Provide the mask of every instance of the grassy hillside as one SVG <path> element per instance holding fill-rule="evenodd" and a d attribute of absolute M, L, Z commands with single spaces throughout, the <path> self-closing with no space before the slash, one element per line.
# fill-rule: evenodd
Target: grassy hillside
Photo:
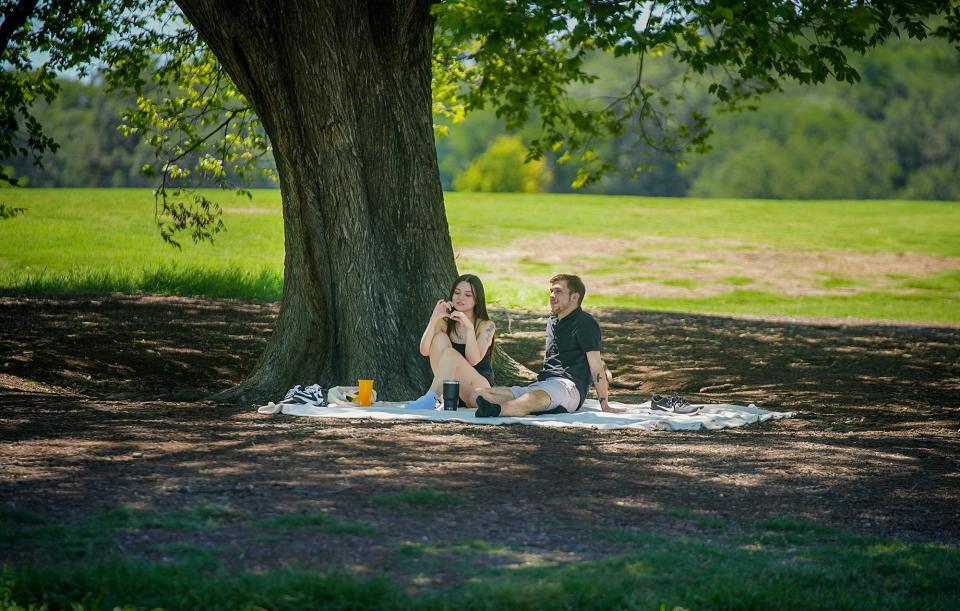
<path fill-rule="evenodd" d="M 872 318 L 960 323 L 960 206 L 954 203 L 878 201 L 749 201 L 561 195 L 467 194 L 447 194 L 448 214 L 459 270 L 478 273 L 486 282 L 490 300 L 499 308 L 542 309 L 547 278 L 559 271 L 579 273 L 588 285 L 588 306 L 646 308 L 718 313 Z M 0 222 L 0 288 L 31 292 L 136 291 L 277 300 L 282 290 L 283 239 L 279 191 L 256 191 L 252 200 L 229 193 L 215 194 L 225 209 L 226 230 L 214 245 L 185 243 L 181 253 L 160 241 L 153 220 L 154 202 L 149 189 L 38 189 L 2 191 L 0 202 L 27 210 L 23 215 Z"/>

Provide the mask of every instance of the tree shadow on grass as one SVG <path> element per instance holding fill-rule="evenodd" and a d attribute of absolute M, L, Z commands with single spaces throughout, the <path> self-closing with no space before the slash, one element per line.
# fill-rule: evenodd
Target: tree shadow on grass
<path fill-rule="evenodd" d="M 0 374 L 16 376 L 41 387 L 57 386 L 72 389 L 87 396 L 105 399 L 196 399 L 235 384 L 249 372 L 265 345 L 278 311 L 277 304 L 179 297 L 96 295 L 92 296 L 0 298 L 0 315 L 4 324 L 0 339 Z"/>
<path fill-rule="evenodd" d="M 170 512 L 215 505 L 260 518 L 322 513 L 375 528 L 377 537 L 318 531 L 279 532 L 243 524 L 206 533 L 151 532 L 147 542 L 128 532 L 117 544 L 134 551 L 181 542 L 217 547 L 228 565 L 250 569 L 281 566 L 289 557 L 326 567 L 350 566 L 367 572 L 415 570 L 395 565 L 397 546 L 475 540 L 570 558 L 601 558 L 618 551 L 616 543 L 596 537 L 597 528 L 705 537 L 749 528 L 759 520 L 793 515 L 858 532 L 925 541 L 960 542 L 957 423 L 960 331 L 956 329 L 783 323 L 652 312 L 599 312 L 608 363 L 619 381 L 637 383 L 638 389 L 613 392 L 616 399 L 640 402 L 649 392 L 676 390 L 704 402 L 733 401 L 799 411 L 799 418 L 713 432 L 596 431 L 440 423 L 351 422 L 289 417 L 262 417 L 249 408 L 176 400 L 176 393 L 210 392 L 239 381 L 258 355 L 277 311 L 275 305 L 174 298 L 102 297 L 51 299 L 6 299 L 0 302 L 0 368 L 0 465 L 0 498 L 45 517 L 70 523 L 115 507 Z M 502 340 L 526 365 L 536 367 L 542 345 L 542 317 L 512 313 L 511 331 Z M 386 507 L 375 498 L 406 497 L 426 488 L 464 501 L 430 511 Z M 2 544 L 0 556 L 23 560 L 34 552 Z"/>

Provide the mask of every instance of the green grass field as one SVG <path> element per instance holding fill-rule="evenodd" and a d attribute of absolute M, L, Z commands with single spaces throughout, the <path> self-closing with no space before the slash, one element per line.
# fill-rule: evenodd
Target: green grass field
<path fill-rule="evenodd" d="M 113 608 L 278 609 L 359 608 L 396 609 L 680 609 L 951 609 L 960 604 L 960 589 L 955 578 L 960 570 L 960 555 L 954 545 L 914 544 L 856 535 L 795 518 L 764 519 L 743 529 L 715 518 L 698 522 L 704 533 L 702 537 L 656 535 L 641 531 L 592 527 L 596 538 L 608 542 L 614 554 L 600 560 L 531 563 L 519 558 L 536 551 L 472 540 L 425 544 L 397 541 L 369 526 L 319 512 L 258 519 L 225 507 L 207 506 L 165 513 L 117 508 L 76 523 L 50 523 L 30 512 L 0 506 L 1 536 L 57 555 L 57 564 L 6 566 L 0 574 L 0 609 L 38 608 L 107 609 Z M 359 576 L 348 573 L 318 573 L 305 567 L 254 573 L 229 570 L 230 553 L 211 545 L 163 542 L 182 532 L 205 533 L 214 538 L 219 529 L 238 529 L 269 540 L 282 550 L 284 543 L 320 532 L 379 538 L 394 564 L 402 564 L 413 575 L 422 575 L 425 584 L 441 570 L 467 576 L 453 587 L 407 589 L 383 576 Z M 154 541 L 141 555 L 112 553 L 117 541 L 135 535 Z M 679 509 L 672 514 L 679 521 L 699 519 Z"/>
<path fill-rule="evenodd" d="M 459 270 L 478 273 L 486 282 L 489 300 L 496 308 L 543 309 L 546 279 L 560 271 L 579 273 L 587 281 L 589 306 L 647 308 L 710 313 L 881 319 L 960 323 L 960 205 L 954 203 L 877 201 L 738 201 L 571 195 L 451 194 L 447 194 L 448 214 Z M 0 190 L 0 203 L 27 209 L 24 214 L 0 222 L 0 288 L 26 292 L 141 292 L 277 300 L 282 292 L 283 241 L 279 191 L 255 191 L 252 201 L 231 193 L 217 193 L 228 230 L 213 244 L 195 245 L 185 238 L 182 253 L 161 242 L 153 221 L 154 202 L 150 190 L 106 189 Z"/>

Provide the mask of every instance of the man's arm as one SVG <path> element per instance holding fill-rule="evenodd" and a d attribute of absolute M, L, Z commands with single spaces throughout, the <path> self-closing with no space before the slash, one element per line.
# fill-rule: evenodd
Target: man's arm
<path fill-rule="evenodd" d="M 602 411 L 621 412 L 626 410 L 619 408 L 611 408 L 608 399 L 608 383 L 605 373 L 605 368 L 600 351 L 591 351 L 586 353 L 591 375 L 591 382 L 595 388 Z"/>

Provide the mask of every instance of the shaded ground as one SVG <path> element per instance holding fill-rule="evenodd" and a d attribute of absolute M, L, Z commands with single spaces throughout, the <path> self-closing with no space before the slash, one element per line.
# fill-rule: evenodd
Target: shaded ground
<path fill-rule="evenodd" d="M 23 509 L 69 525 L 119 506 L 161 512 L 216 508 L 221 520 L 215 529 L 122 530 L 103 551 L 163 559 L 175 543 L 215 551 L 229 566 L 257 570 L 294 564 L 384 573 L 416 585 L 443 585 L 464 579 L 472 565 L 522 565 L 603 557 L 617 551 L 616 532 L 678 533 L 708 538 L 749 528 L 760 519 L 787 515 L 861 533 L 919 541 L 960 542 L 960 329 L 877 325 L 841 325 L 735 319 L 650 312 L 600 311 L 607 360 L 619 383 L 636 388 L 614 390 L 614 399 L 643 400 L 652 391 L 676 391 L 703 401 L 753 402 L 768 409 L 798 411 L 797 418 L 724 431 L 698 433 L 564 430 L 451 423 L 364 423 L 258 415 L 254 408 L 216 405 L 202 398 L 240 380 L 262 349 L 276 315 L 276 305 L 200 299 L 116 296 L 91 298 L 0 298 L 0 507 Z M 543 319 L 529 313 L 496 314 L 507 351 L 535 369 L 542 344 Z M 375 527 L 376 535 L 348 529 L 270 529 L 254 519 L 299 512 L 318 513 Z M 58 550 L 28 548 L 0 538 L 0 563 L 56 558 Z M 423 488 L 449 494 L 439 508 L 391 502 L 391 496 Z M 435 553 L 429 563 L 422 552 L 429 545 Z"/>

